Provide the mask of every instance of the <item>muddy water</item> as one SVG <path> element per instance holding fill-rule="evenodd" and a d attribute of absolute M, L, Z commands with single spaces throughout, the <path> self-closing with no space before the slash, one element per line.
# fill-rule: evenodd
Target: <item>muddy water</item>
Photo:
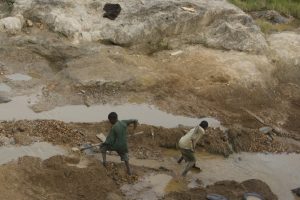
<path fill-rule="evenodd" d="M 197 179 L 201 181 L 205 186 L 223 180 L 234 180 L 240 182 L 250 179 L 259 179 L 267 183 L 280 200 L 295 200 L 294 196 L 291 192 L 291 190 L 300 186 L 300 154 L 259 154 L 249 153 L 233 154 L 228 159 L 204 152 L 202 153 L 197 153 L 196 156 L 198 161 L 196 165 L 202 169 L 201 173 L 194 171 L 190 172 L 186 178 L 187 182 L 186 184 L 180 184 L 183 180 L 179 181 L 172 179 L 167 183 L 164 182 L 165 178 L 161 178 L 160 181 L 165 184 L 163 186 L 165 193 L 175 190 L 169 189 L 167 188 L 176 188 L 176 190 L 184 190 L 188 187 L 198 187 Z M 173 174 L 179 175 L 184 167 L 184 164 L 179 165 L 175 162 L 179 155 L 179 152 L 172 150 L 167 150 L 164 154 L 165 158 L 163 162 L 152 160 L 140 160 L 132 158 L 131 160 L 131 164 L 139 166 L 144 166 L 157 169 L 161 167 L 171 170 Z M 142 179 L 138 184 L 140 184 L 140 190 L 130 194 L 128 199 L 138 199 L 137 197 L 144 194 L 143 192 L 146 179 Z M 108 160 L 116 162 L 120 162 L 118 156 L 109 156 Z M 135 186 L 135 191 L 139 186 Z M 154 186 L 149 186 L 150 188 L 154 188 Z M 154 176 L 158 178 L 162 176 Z M 157 195 L 160 196 L 161 192 Z"/>
<path fill-rule="evenodd" d="M 226 159 L 219 157 L 212 158 L 199 155 L 197 157 L 199 161 L 198 165 L 203 171 L 195 176 L 202 180 L 204 184 L 211 184 L 217 181 L 224 180 L 230 180 L 243 181 L 249 179 L 259 179 L 267 183 L 275 194 L 281 199 L 290 200 L 294 199 L 293 195 L 290 190 L 299 186 L 300 182 L 300 154 L 276 154 L 278 155 L 270 154 L 260 154 L 242 153 L 240 154 L 235 154 Z"/>
<path fill-rule="evenodd" d="M 32 79 L 33 78 L 29 76 L 24 74 L 16 73 L 15 74 L 5 75 L 5 77 L 11 80 L 16 81 L 27 81 Z"/>
<path fill-rule="evenodd" d="M 57 146 L 55 146 L 49 143 L 43 142 L 39 142 L 33 144 L 29 146 L 4 146 L 0 147 L 0 165 L 4 164 L 17 159 L 24 156 L 29 156 L 38 157 L 44 160 L 45 159 L 49 158 L 56 155 L 65 155 L 66 151 L 63 149 Z"/>
<path fill-rule="evenodd" d="M 160 110 L 152 106 L 144 104 L 105 105 L 96 105 L 88 107 L 81 105 L 70 105 L 56 108 L 52 110 L 44 112 L 38 113 L 33 112 L 29 107 L 31 105 L 27 102 L 33 102 L 28 100 L 35 97 L 18 96 L 20 97 L 15 97 L 12 101 L 4 105 L 0 105 L 0 120 L 25 119 L 52 119 L 61 120 L 67 122 L 97 122 L 102 121 L 107 119 L 107 114 L 113 111 L 118 113 L 120 119 L 127 119 L 134 118 L 138 119 L 140 123 L 143 123 L 152 125 L 168 127 L 169 128 L 178 126 L 179 124 L 187 126 L 194 126 L 198 124 L 202 120 L 207 120 L 210 126 L 211 127 L 215 128 L 219 127 L 224 130 L 225 129 L 218 120 L 210 117 L 204 118 L 191 118 L 182 116 L 178 116 L 167 113 Z"/>
<path fill-rule="evenodd" d="M 137 183 L 133 185 L 129 184 L 123 185 L 121 188 L 122 192 L 126 195 L 127 199 L 142 199 L 153 200 L 160 199 L 165 194 L 165 190 L 168 184 L 172 179 L 172 176 L 164 174 L 151 174 L 140 179 Z"/>
<path fill-rule="evenodd" d="M 198 161 L 197 166 L 201 168 L 202 172 L 198 173 L 190 172 L 188 176 L 191 182 L 190 182 L 189 186 L 193 187 L 195 178 L 198 178 L 205 186 L 223 180 L 234 180 L 240 182 L 250 179 L 260 179 L 268 184 L 273 192 L 277 195 L 279 199 L 289 200 L 293 200 L 295 199 L 290 190 L 299 186 L 300 174 L 300 154 L 273 154 L 251 153 L 246 153 L 234 154 L 227 158 L 207 153 L 198 153 L 196 156 Z M 177 154 L 174 152 L 173 157 Z M 183 163 L 180 168 L 183 168 Z"/>

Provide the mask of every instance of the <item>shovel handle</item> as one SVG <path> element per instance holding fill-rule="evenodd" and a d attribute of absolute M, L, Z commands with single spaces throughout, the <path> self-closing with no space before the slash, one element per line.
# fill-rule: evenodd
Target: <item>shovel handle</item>
<path fill-rule="evenodd" d="M 92 148 L 98 146 L 99 146 L 103 143 L 97 143 L 99 144 L 94 144 L 88 147 L 86 147 L 80 148 L 80 152 L 81 151 Z"/>

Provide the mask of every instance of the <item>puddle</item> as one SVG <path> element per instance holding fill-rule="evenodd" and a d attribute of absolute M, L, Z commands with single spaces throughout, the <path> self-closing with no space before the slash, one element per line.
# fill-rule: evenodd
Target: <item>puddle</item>
<path fill-rule="evenodd" d="M 11 90 L 11 89 L 8 85 L 4 83 L 0 83 L 0 92 L 10 92 Z"/>
<path fill-rule="evenodd" d="M 61 107 L 57 107 L 54 109 L 49 111 L 38 113 L 33 112 L 29 107 L 28 100 L 30 97 L 23 96 L 19 96 L 12 99 L 12 101 L 4 105 L 0 105 L 0 120 L 10 120 L 14 119 L 18 120 L 25 119 L 54 119 L 63 121 L 68 122 L 97 122 L 107 120 L 107 116 L 110 112 L 114 111 L 118 113 L 120 119 L 130 119 L 134 118 L 138 119 L 140 123 L 148 124 L 158 126 L 163 126 L 169 128 L 178 126 L 180 124 L 186 126 L 194 126 L 200 123 L 201 120 L 208 120 L 209 126 L 215 128 L 219 127 L 223 130 L 225 130 L 225 126 L 224 128 L 217 119 L 211 118 L 201 118 L 199 119 L 173 115 L 162 111 L 152 106 L 144 104 L 105 105 L 95 105 L 88 107 L 81 105 L 70 105 Z"/>
<path fill-rule="evenodd" d="M 14 81 L 27 81 L 32 79 L 32 77 L 24 74 L 18 73 L 13 73 L 15 74 L 5 75 L 6 79 L 7 78 Z"/>
<path fill-rule="evenodd" d="M 17 159 L 24 156 L 29 156 L 38 157 L 44 160 L 56 155 L 65 155 L 66 151 L 60 147 L 52 145 L 52 144 L 45 142 L 39 142 L 28 146 L 4 146 L 0 147 L 0 165 L 4 164 Z"/>
<path fill-rule="evenodd" d="M 268 184 L 273 192 L 277 195 L 279 199 L 294 200 L 293 194 L 291 193 L 291 189 L 295 188 L 300 186 L 300 154 L 264 154 L 242 153 L 232 155 L 227 159 L 216 156 L 216 157 L 197 155 L 198 165 L 202 170 L 202 172 L 196 175 L 205 185 L 212 184 L 217 181 L 224 180 L 235 180 L 239 182 L 249 179 L 260 179 Z"/>
<path fill-rule="evenodd" d="M 185 187 L 193 188 L 203 184 L 204 185 L 208 185 L 213 184 L 218 181 L 227 180 L 234 180 L 240 182 L 250 179 L 258 179 L 264 181 L 278 197 L 278 199 L 291 200 L 295 200 L 291 190 L 300 186 L 299 179 L 300 181 L 300 154 L 278 154 L 246 153 L 234 154 L 226 158 L 216 155 L 210 154 L 206 152 L 196 153 L 197 161 L 197 166 L 201 168 L 201 173 L 189 172 L 187 177 L 188 183 L 183 184 L 173 179 L 167 178 L 168 182 L 166 186 L 164 184 L 163 187 L 165 192 L 174 191 L 173 189 L 180 190 L 185 190 Z M 164 161 L 150 160 L 141 160 L 133 158 L 130 158 L 130 164 L 137 166 L 143 166 L 157 169 L 163 167 L 172 171 L 176 174 L 180 174 L 184 167 L 184 164 L 178 165 L 176 162 L 180 154 L 179 151 L 173 150 L 167 150 L 163 152 L 164 157 Z M 108 161 L 120 162 L 119 156 L 108 156 Z M 140 188 L 140 193 L 137 192 L 138 186 L 136 186 L 134 194 L 137 198 L 143 191 L 143 187 Z M 155 188 L 152 184 L 152 186 L 148 184 L 149 188 Z M 201 183 L 197 182 L 199 179 Z M 99 154 L 99 159 L 101 159 Z"/>
<path fill-rule="evenodd" d="M 217 155 L 210 154 L 206 152 L 196 153 L 197 161 L 197 166 L 201 168 L 201 173 L 190 172 L 187 177 L 189 182 L 187 185 L 191 188 L 198 186 L 200 184 L 195 182 L 197 179 L 201 181 L 201 184 L 208 185 L 213 184 L 218 181 L 227 180 L 234 180 L 240 182 L 250 179 L 259 179 L 265 182 L 278 197 L 278 199 L 290 200 L 294 200 L 296 199 L 290 190 L 300 186 L 300 154 L 273 154 L 251 153 L 246 153 L 234 154 L 227 158 Z M 185 164 L 177 165 L 176 161 L 180 154 L 179 151 L 169 149 L 163 152 L 165 159 L 163 162 L 147 160 L 145 166 L 149 165 L 154 168 L 154 167 L 158 168 L 162 166 L 178 174 L 183 170 Z M 135 160 L 132 160 L 131 164 L 135 164 Z M 184 189 L 184 187 L 180 187 L 177 189 Z M 137 164 L 140 166 L 143 164 L 139 163 Z"/>
<path fill-rule="evenodd" d="M 121 188 L 122 192 L 126 195 L 127 199 L 139 199 L 156 200 L 161 198 L 165 194 L 165 190 L 167 186 L 172 179 L 172 176 L 164 174 L 151 174 L 151 175 L 143 177 L 135 184 L 127 184 L 122 186 Z"/>

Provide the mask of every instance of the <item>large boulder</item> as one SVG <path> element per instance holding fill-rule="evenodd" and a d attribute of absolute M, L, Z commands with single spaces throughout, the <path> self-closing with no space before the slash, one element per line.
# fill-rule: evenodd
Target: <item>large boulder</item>
<path fill-rule="evenodd" d="M 0 20 L 0 32 L 7 32 L 12 34 L 16 34 L 17 32 L 21 31 L 21 30 L 23 26 L 24 20 L 22 16 L 20 14 L 19 16 L 13 17 L 8 17 L 1 19 Z"/>
<path fill-rule="evenodd" d="M 273 56 L 273 57 L 276 61 L 281 62 L 287 65 L 297 66 L 300 67 L 300 34 L 298 34 L 294 32 L 284 32 L 280 33 L 272 34 L 268 39 Z"/>
<path fill-rule="evenodd" d="M 256 52 L 262 52 L 267 46 L 266 42 L 260 30 L 255 24 L 252 18 L 236 7 L 224 0 L 218 1 L 196 0 L 188 2 L 182 2 L 174 0 L 134 1 L 133 0 L 125 1 L 118 0 L 114 2 L 120 4 L 121 8 L 121 13 L 114 21 L 103 17 L 104 12 L 103 8 L 106 2 L 103 0 L 89 0 L 83 1 L 67 0 L 50 2 L 41 0 L 36 0 L 29 3 L 23 0 L 16 0 L 13 13 L 23 13 L 27 18 L 40 21 L 48 25 L 52 31 L 63 33 L 67 37 L 79 41 L 85 40 L 92 41 L 99 41 L 107 42 L 123 46 L 135 47 L 139 49 L 153 50 L 174 48 L 183 43 L 199 43 L 204 44 L 210 47 L 232 50 Z"/>
<path fill-rule="evenodd" d="M 293 32 L 284 32 L 280 33 L 272 34 L 268 39 L 270 46 L 270 56 L 272 60 L 276 63 L 278 67 L 277 72 L 277 77 L 284 82 L 294 82 L 300 85 L 300 78 L 299 80 L 300 72 L 300 34 Z"/>
<path fill-rule="evenodd" d="M 0 95 L 0 104 L 3 103 L 7 103 L 11 101 L 11 99 L 1 94 Z"/>

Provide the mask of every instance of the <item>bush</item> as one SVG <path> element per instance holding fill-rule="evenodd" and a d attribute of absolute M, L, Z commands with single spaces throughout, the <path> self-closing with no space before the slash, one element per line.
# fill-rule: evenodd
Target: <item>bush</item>
<path fill-rule="evenodd" d="M 251 11 L 266 10 L 275 10 L 281 13 L 286 15 L 290 15 L 296 18 L 300 19 L 300 0 L 228 0 L 233 4 L 234 4 L 239 7 L 243 10 L 247 12 Z"/>
<path fill-rule="evenodd" d="M 266 34 L 273 33 L 271 32 L 276 32 L 289 31 L 294 29 L 300 26 L 300 20 L 294 20 L 293 22 L 286 24 L 273 24 L 267 21 L 267 20 L 262 19 L 259 19 L 255 20 L 257 25 L 260 27 L 262 32 Z"/>

